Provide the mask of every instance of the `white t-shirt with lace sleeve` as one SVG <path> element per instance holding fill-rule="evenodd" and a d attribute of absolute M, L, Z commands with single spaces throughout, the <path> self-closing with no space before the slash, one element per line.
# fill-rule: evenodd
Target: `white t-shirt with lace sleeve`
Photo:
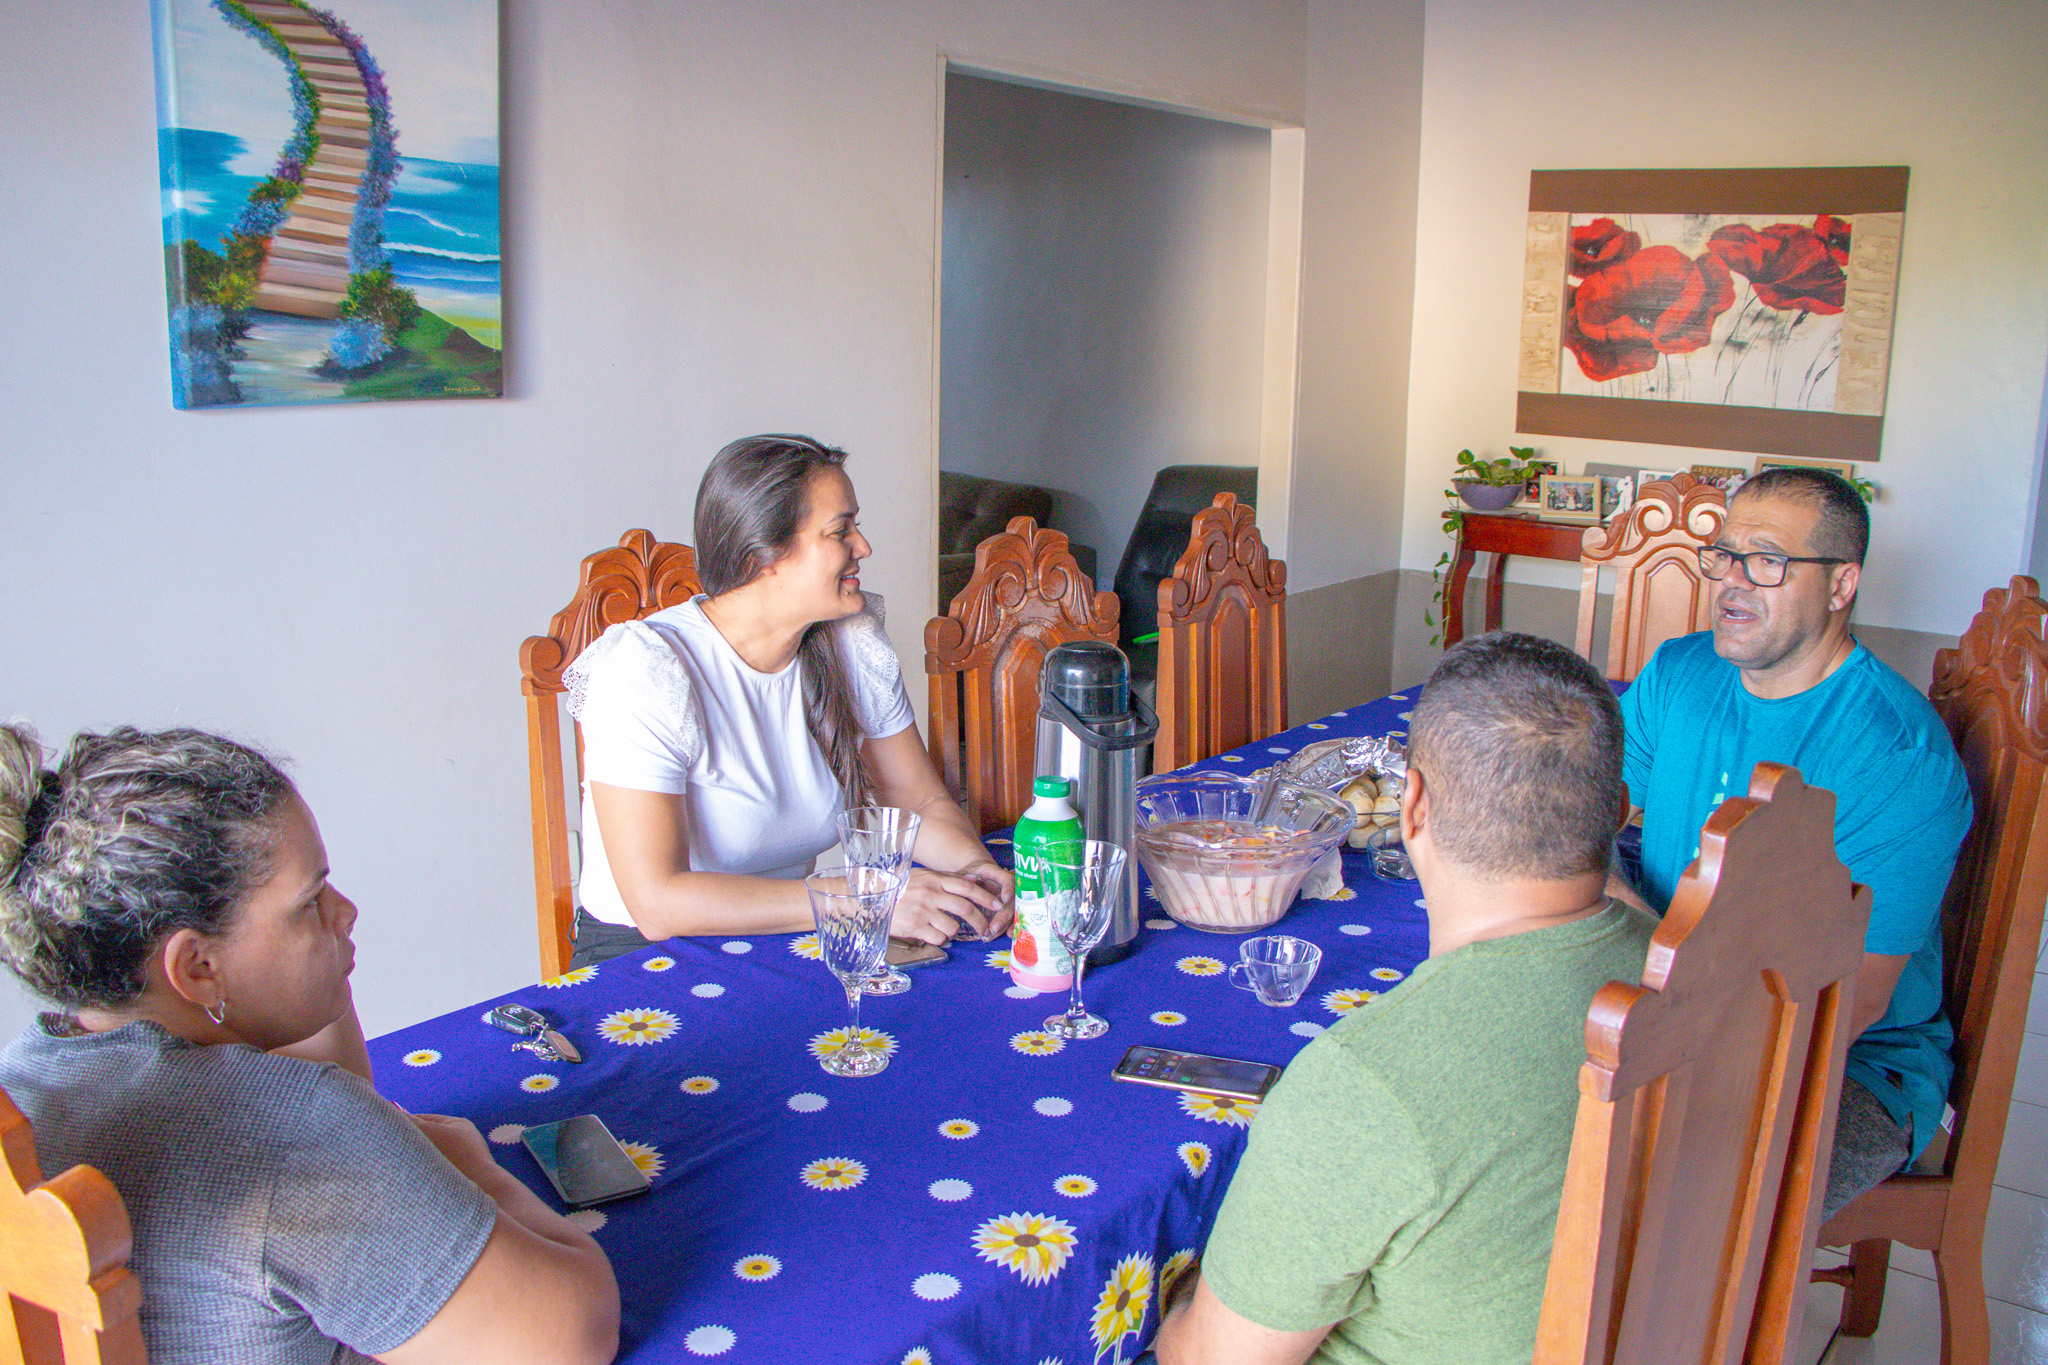
<path fill-rule="evenodd" d="M 565 674 L 572 712 L 581 725 L 584 749 L 583 860 L 578 900 L 595 918 L 624 926 L 632 923 L 610 870 L 589 795 L 590 782 L 685 797 L 691 869 L 795 880 L 809 873 L 817 855 L 833 846 L 844 795 L 807 727 L 799 660 L 774 673 L 760 673 L 742 660 L 702 611 L 702 596 L 635 622 L 615 624 L 580 654 Z M 914 722 L 898 659 L 884 632 L 881 598 L 867 593 L 865 610 L 832 625 L 853 681 L 855 713 L 865 739 L 895 735 Z"/>

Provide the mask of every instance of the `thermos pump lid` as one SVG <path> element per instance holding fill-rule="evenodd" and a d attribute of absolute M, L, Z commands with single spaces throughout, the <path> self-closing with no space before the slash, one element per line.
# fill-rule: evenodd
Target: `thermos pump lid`
<path fill-rule="evenodd" d="M 1059 698 L 1084 720 L 1104 720 L 1124 717 L 1129 711 L 1129 661 L 1117 646 L 1101 641 L 1079 641 L 1058 646 L 1045 656 L 1040 683 L 1045 693 Z"/>

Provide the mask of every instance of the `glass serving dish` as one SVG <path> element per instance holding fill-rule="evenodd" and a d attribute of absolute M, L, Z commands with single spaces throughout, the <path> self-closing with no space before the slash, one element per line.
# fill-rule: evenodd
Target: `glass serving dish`
<path fill-rule="evenodd" d="M 1207 772 L 1159 775 L 1139 781 L 1136 794 L 1136 852 L 1165 911 L 1180 924 L 1210 932 L 1240 934 L 1271 925 L 1285 915 L 1311 868 L 1353 830 L 1356 815 L 1349 804 L 1330 793 L 1282 781 Z"/>

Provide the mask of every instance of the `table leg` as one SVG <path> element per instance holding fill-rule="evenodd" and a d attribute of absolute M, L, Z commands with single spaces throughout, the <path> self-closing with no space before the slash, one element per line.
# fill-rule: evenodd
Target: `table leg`
<path fill-rule="evenodd" d="M 1466 585 L 1477 554 L 1461 531 L 1446 580 L 1441 606 L 1441 618 L 1443 629 L 1443 642 L 1446 649 L 1460 641 L 1463 635 L 1463 610 Z"/>
<path fill-rule="evenodd" d="M 1501 630 L 1503 611 L 1503 598 L 1506 575 L 1506 565 L 1510 556 L 1504 553 L 1495 553 L 1487 583 L 1485 601 L 1485 627 L 1488 632 Z"/>

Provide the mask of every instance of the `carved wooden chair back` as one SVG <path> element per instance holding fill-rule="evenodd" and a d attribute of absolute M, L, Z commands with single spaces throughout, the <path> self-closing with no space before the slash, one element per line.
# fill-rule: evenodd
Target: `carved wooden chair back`
<path fill-rule="evenodd" d="M 930 753 L 949 790 L 966 801 L 968 812 L 983 832 L 1014 824 L 1029 804 L 1040 670 L 1046 653 L 1058 645 L 1081 640 L 1116 641 L 1119 602 L 1114 593 L 1096 591 L 1074 560 L 1065 534 L 1040 527 L 1030 517 L 1018 517 L 977 546 L 972 576 L 943 614 L 928 621 L 924 636 L 930 692 Z"/>
<path fill-rule="evenodd" d="M 142 1295 L 140 1281 L 125 1267 L 133 1239 L 126 1211 L 112 1183 L 94 1168 L 80 1164 L 44 1181 L 29 1123 L 0 1090 L 0 1150 L 4 1150 L 6 1177 L 0 1184 L 0 1288 L 4 1288 L 11 1311 L 0 1311 L 0 1363 L 25 1362 L 29 1365 L 144 1365 L 146 1355 L 138 1318 Z"/>
<path fill-rule="evenodd" d="M 1193 517 L 1188 547 L 1158 589 L 1159 652 L 1156 707 L 1160 729 L 1154 748 L 1154 772 L 1167 772 L 1285 729 L 1287 708 L 1286 565 L 1270 558 L 1254 522 L 1255 510 L 1226 491 Z"/>
<path fill-rule="evenodd" d="M 1955 1030 L 1954 1127 L 1936 1173 L 1900 1173 L 1853 1200 L 1820 1231 L 1823 1245 L 1853 1247 L 1849 1266 L 1819 1276 L 1847 1284 L 1842 1321 L 1844 1334 L 1864 1336 L 1877 1330 L 1892 1241 L 1933 1252 L 1942 1304 L 1944 1362 L 1986 1360 L 1990 1333 L 1982 1270 L 1984 1232 L 2026 1026 L 2048 886 L 2048 802 L 2044 802 L 2044 770 L 2048 770 L 2048 612 L 2035 579 L 2016 575 L 2006 589 L 1993 589 L 1957 648 L 1936 655 L 1930 698 L 1948 726 L 1970 780 L 1976 809 L 1943 907 L 1945 1007 Z"/>
<path fill-rule="evenodd" d="M 1806 785 L 1795 769 L 1759 763 L 1746 796 L 1727 800 L 1703 826 L 1699 857 L 1682 879 L 1653 941 L 1640 986 L 1611 981 L 1594 998 L 1586 1026 L 1588 1059 L 1579 1077 L 1580 1103 L 1538 1331 L 1535 1365 L 1647 1365 L 1651 1362 L 1776 1362 L 1797 1342 L 1820 1207 L 1815 1177 L 1828 1165 L 1849 1037 L 1854 976 L 1860 966 L 1871 898 L 1833 854 L 1834 795 Z"/>
<path fill-rule="evenodd" d="M 1602 568 L 1613 570 L 1614 584 L 1605 675 L 1625 682 L 1637 676 L 1661 642 L 1710 627 L 1714 583 L 1698 572 L 1697 549 L 1715 540 L 1726 514 L 1726 499 L 1719 489 L 1680 472 L 1672 481 L 1651 481 L 1638 490 L 1631 508 L 1606 527 L 1590 527 L 1583 534 L 1580 564 L 1582 571 L 1575 648 L 1591 662 L 1599 576 Z"/>
<path fill-rule="evenodd" d="M 570 800 L 579 802 L 582 765 L 580 730 L 575 734 L 569 766 L 565 769 L 559 699 L 564 691 L 563 672 L 582 650 L 613 624 L 638 619 L 686 601 L 700 591 L 693 549 L 683 544 L 659 542 L 646 529 L 627 530 L 617 545 L 585 557 L 581 564 L 579 584 L 569 603 L 551 619 L 547 634 L 530 637 L 520 645 L 521 689 L 526 699 L 537 919 L 542 979 L 552 979 L 566 970 L 572 954 L 575 904 L 570 855 Z"/>

